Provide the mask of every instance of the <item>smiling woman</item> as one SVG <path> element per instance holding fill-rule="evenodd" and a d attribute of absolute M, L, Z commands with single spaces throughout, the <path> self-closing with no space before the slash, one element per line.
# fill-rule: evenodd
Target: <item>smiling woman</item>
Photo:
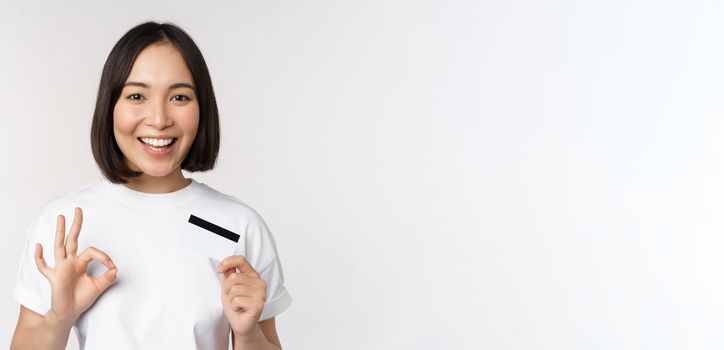
<path fill-rule="evenodd" d="M 274 238 L 261 216 L 244 202 L 184 175 L 182 171 L 205 171 L 213 169 L 220 145 L 218 112 L 209 73 L 201 53 L 188 34 L 175 25 L 150 22 L 135 26 L 121 38 L 111 51 L 103 69 L 91 130 L 91 148 L 103 178 L 77 188 L 46 203 L 29 227 L 13 294 L 22 306 L 11 347 L 15 349 L 64 349 L 71 329 L 75 327 L 81 349 L 227 349 L 230 335 L 235 349 L 277 349 L 281 348 L 274 317 L 290 306 L 291 298 L 286 289 Z M 65 218 L 73 214 L 73 223 L 66 238 Z M 89 264 L 94 259 L 108 270 L 99 271 Z M 43 247 L 52 247 L 53 255 L 46 260 Z M 201 230 L 192 223 L 200 220 L 206 223 Z"/>
<path fill-rule="evenodd" d="M 145 23 L 130 31 L 114 46 L 105 65 L 101 79 L 91 133 L 91 143 L 94 157 L 104 175 L 113 183 L 124 183 L 135 190 L 165 192 L 181 188 L 189 183 L 182 178 L 181 169 L 192 171 L 205 171 L 213 169 L 220 144 L 220 134 L 217 107 L 210 76 L 203 56 L 191 38 L 179 28 L 169 24 L 162 24 L 164 30 L 155 30 L 156 23 Z M 173 140 L 172 149 L 163 150 L 146 147 L 140 138 Z M 158 141 L 151 140 L 150 144 L 158 146 Z"/>
<path fill-rule="evenodd" d="M 194 79 L 179 51 L 171 43 L 164 42 L 148 46 L 138 55 L 113 111 L 114 136 L 120 149 L 125 156 L 126 165 L 133 171 L 142 172 L 140 176 L 129 180 L 128 187 L 147 192 L 151 189 L 158 191 L 176 190 L 188 184 L 182 177 L 180 165 L 195 139 L 199 123 L 199 106 L 193 85 Z M 175 185 L 169 189 L 158 188 L 159 181 Z"/>

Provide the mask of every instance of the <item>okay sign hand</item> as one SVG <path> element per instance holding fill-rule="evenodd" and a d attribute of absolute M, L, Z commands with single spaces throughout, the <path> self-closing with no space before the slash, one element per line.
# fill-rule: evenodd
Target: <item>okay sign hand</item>
<path fill-rule="evenodd" d="M 57 321 L 67 324 L 73 324 L 81 314 L 87 310 L 95 301 L 116 279 L 117 269 L 106 253 L 94 247 L 89 247 L 77 256 L 78 238 L 82 223 L 82 212 L 80 208 L 75 208 L 75 214 L 69 235 L 65 239 L 65 219 L 62 214 L 57 217 L 56 231 L 54 248 L 55 264 L 54 268 L 49 268 L 43 256 L 43 248 L 41 244 L 36 244 L 35 261 L 38 269 L 50 282 L 52 294 L 51 299 L 51 307 L 48 313 Z M 88 265 L 92 259 L 105 265 L 108 269 L 103 275 L 95 278 L 86 274 Z"/>
<path fill-rule="evenodd" d="M 265 304 L 267 284 L 242 255 L 235 255 L 226 258 L 220 262 L 216 269 L 217 273 L 224 273 L 224 279 L 222 285 L 222 303 L 226 317 L 237 338 L 252 337 L 255 331 Z"/>

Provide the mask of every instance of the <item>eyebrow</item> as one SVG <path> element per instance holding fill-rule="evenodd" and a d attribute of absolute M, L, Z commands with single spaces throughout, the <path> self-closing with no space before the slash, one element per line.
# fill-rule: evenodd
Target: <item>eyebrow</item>
<path fill-rule="evenodd" d="M 170 86 L 168 90 L 171 90 L 179 88 L 187 88 L 191 89 L 195 91 L 195 87 L 192 84 L 188 83 L 182 82 L 180 83 L 176 83 Z M 123 87 L 132 86 L 136 86 L 144 88 L 149 88 L 149 85 L 145 83 L 141 82 L 138 82 L 130 81 L 125 83 Z"/>

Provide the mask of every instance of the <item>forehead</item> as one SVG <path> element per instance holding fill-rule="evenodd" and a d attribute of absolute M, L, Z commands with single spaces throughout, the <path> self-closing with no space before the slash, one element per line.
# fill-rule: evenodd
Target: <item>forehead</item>
<path fill-rule="evenodd" d="M 174 84 L 180 82 L 184 82 L 193 83 L 192 75 L 178 49 L 170 43 L 151 44 L 140 52 L 134 62 L 127 81 L 143 82 L 148 84 L 152 87 L 157 85 L 161 86 Z"/>

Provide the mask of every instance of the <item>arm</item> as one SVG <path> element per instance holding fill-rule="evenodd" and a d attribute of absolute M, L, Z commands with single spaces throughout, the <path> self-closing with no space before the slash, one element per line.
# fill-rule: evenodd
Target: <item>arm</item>
<path fill-rule="evenodd" d="M 253 339 L 236 339 L 234 332 L 232 331 L 232 336 L 233 350 L 257 349 L 272 350 L 281 350 L 281 345 L 277 333 L 275 325 L 275 319 L 273 316 L 272 318 L 259 322 L 256 333 L 255 332 L 256 337 Z"/>
<path fill-rule="evenodd" d="M 65 349 L 68 341 L 70 331 L 74 325 L 63 323 L 55 319 L 50 311 L 43 316 L 21 305 L 18 322 L 14 333 L 10 347 L 11 350 L 31 349 Z"/>

